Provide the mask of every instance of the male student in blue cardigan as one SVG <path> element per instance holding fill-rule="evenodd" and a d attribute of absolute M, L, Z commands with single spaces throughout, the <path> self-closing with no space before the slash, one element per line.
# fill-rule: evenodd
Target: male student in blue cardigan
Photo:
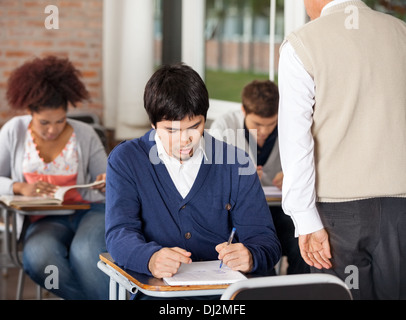
<path fill-rule="evenodd" d="M 108 159 L 106 195 L 106 236 L 107 248 L 115 262 L 126 268 L 158 278 L 169 277 L 175 274 L 182 263 L 190 263 L 194 261 L 222 259 L 224 264 L 233 269 L 246 273 L 270 274 L 280 257 L 281 249 L 255 167 L 247 155 L 243 151 L 213 138 L 204 129 L 209 102 L 206 86 L 198 74 L 186 64 L 175 64 L 162 67 L 156 71 L 146 85 L 144 96 L 144 105 L 153 128 L 141 138 L 123 142 L 112 151 Z M 227 241 L 233 226 L 236 230 L 233 243 L 227 246 Z"/>

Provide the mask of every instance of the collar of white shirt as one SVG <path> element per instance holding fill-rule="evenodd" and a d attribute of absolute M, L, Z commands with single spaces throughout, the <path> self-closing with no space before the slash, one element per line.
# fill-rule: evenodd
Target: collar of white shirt
<path fill-rule="evenodd" d="M 190 191 L 194 183 L 199 172 L 203 157 L 204 156 L 206 160 L 208 159 L 205 152 L 205 142 L 203 137 L 200 138 L 198 146 L 195 150 L 193 156 L 186 161 L 181 162 L 177 159 L 168 155 L 164 148 L 160 139 L 156 133 L 155 135 L 155 140 L 157 145 L 157 149 L 158 155 L 161 160 L 164 164 L 176 188 L 182 197 L 185 198 Z"/>

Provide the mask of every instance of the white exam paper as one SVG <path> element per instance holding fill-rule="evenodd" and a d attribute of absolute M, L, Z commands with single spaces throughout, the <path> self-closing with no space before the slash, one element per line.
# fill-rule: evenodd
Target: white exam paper
<path fill-rule="evenodd" d="M 169 285 L 207 285 L 228 284 L 247 279 L 245 275 L 238 271 L 233 271 L 224 264 L 220 269 L 220 260 L 214 260 L 212 261 L 193 262 L 190 264 L 181 264 L 181 265 L 177 273 L 171 277 L 163 277 L 164 281 Z"/>

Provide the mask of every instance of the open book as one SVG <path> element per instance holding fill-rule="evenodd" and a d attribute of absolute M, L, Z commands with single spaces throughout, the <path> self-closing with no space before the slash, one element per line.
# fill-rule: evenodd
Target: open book
<path fill-rule="evenodd" d="M 212 261 L 193 262 L 190 264 L 181 264 L 181 265 L 177 273 L 171 277 L 164 277 L 163 280 L 169 285 L 211 285 L 230 284 L 242 280 L 247 279 L 245 275 L 238 271 L 234 271 L 223 264 L 222 268 L 220 268 L 220 260 L 214 260 Z"/>
<path fill-rule="evenodd" d="M 88 184 L 79 185 L 63 186 L 59 186 L 53 197 L 32 196 L 14 195 L 0 195 L 0 201 L 7 205 L 14 205 L 22 207 L 24 206 L 45 205 L 58 205 L 62 204 L 64 199 L 65 193 L 69 190 L 76 188 L 87 188 L 101 184 L 105 183 L 105 179 Z"/>

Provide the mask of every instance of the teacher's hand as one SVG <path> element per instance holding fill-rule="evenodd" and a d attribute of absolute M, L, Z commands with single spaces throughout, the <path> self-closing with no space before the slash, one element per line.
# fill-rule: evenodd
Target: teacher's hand
<path fill-rule="evenodd" d="M 308 265 L 313 266 L 318 269 L 323 269 L 321 268 L 330 269 L 332 266 L 330 260 L 332 256 L 331 255 L 328 234 L 324 228 L 315 232 L 309 234 L 303 235 L 299 235 L 299 244 L 300 252 L 304 260 Z"/>

